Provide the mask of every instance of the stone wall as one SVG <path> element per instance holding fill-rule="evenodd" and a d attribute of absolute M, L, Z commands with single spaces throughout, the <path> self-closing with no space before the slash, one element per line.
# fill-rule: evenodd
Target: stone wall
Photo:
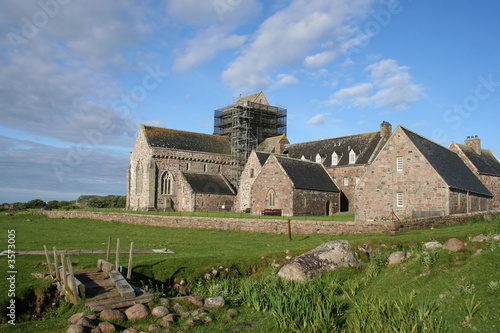
<path fill-rule="evenodd" d="M 43 214 L 51 218 L 83 218 L 107 221 L 115 221 L 130 224 L 169 227 L 205 229 L 214 229 L 283 234 L 287 234 L 287 219 L 250 219 L 226 218 L 187 217 L 152 215 L 124 213 L 116 213 L 81 211 L 42 211 Z M 482 218 L 485 214 L 490 216 L 500 214 L 500 210 L 494 211 L 434 218 L 429 218 L 395 221 L 390 220 L 365 222 L 341 221 L 291 220 L 291 226 L 292 234 L 311 234 L 315 233 L 335 235 L 346 233 L 385 233 L 394 234 L 398 232 L 440 226 L 462 224 L 474 218 Z"/>
<path fill-rule="evenodd" d="M 345 197 L 341 203 L 341 211 L 355 211 L 356 204 L 355 189 L 357 183 L 361 178 L 365 174 L 367 166 L 363 164 L 364 165 L 360 165 L 355 164 L 351 165 L 331 167 L 326 167 L 327 171 L 335 182 L 338 188 L 344 193 Z M 347 178 L 347 185 L 345 185 L 345 178 Z"/>
<path fill-rule="evenodd" d="M 489 175 L 479 174 L 478 177 L 493 195 L 492 205 L 493 209 L 499 209 L 500 207 L 500 178 L 499 176 Z"/>
<path fill-rule="evenodd" d="M 260 173 L 262 167 L 255 152 L 252 152 L 249 158 L 241 175 L 240 180 L 235 206 L 234 210 L 239 212 L 251 208 L 251 192 L 253 184 L 255 180 Z"/>

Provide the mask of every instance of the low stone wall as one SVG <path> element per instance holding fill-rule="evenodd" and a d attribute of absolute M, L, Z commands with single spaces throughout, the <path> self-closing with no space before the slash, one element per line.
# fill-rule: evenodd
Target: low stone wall
<path fill-rule="evenodd" d="M 114 221 L 131 224 L 167 227 L 229 230 L 253 232 L 284 234 L 288 232 L 287 220 L 261 219 L 218 218 L 176 216 L 149 215 L 143 214 L 98 212 L 84 211 L 42 211 L 45 216 L 52 218 L 83 218 L 107 221 Z M 292 234 L 307 234 L 318 233 L 335 235 L 345 233 L 386 233 L 395 234 L 402 231 L 426 228 L 438 226 L 462 224 L 475 217 L 481 218 L 485 215 L 500 214 L 500 210 L 470 214 L 462 214 L 453 216 L 394 221 L 389 220 L 360 222 L 350 221 L 323 221 L 301 220 L 291 220 L 291 226 Z"/>

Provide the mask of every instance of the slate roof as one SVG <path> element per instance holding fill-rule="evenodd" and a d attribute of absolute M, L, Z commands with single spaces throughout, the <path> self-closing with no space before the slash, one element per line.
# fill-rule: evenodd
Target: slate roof
<path fill-rule="evenodd" d="M 211 194 L 230 195 L 235 195 L 235 193 L 223 176 L 219 174 L 209 174 L 187 173 L 182 173 L 191 187 L 195 193 Z"/>
<path fill-rule="evenodd" d="M 255 152 L 261 166 L 265 163 L 271 154 L 267 153 L 259 152 Z"/>
<path fill-rule="evenodd" d="M 272 151 L 275 147 L 277 143 L 284 139 L 286 140 L 286 137 L 283 133 L 282 135 L 266 138 L 263 142 L 258 145 L 257 150 L 263 152 L 272 153 L 275 151 Z"/>
<path fill-rule="evenodd" d="M 335 192 L 339 192 L 339 189 L 321 164 L 275 155 L 275 156 L 293 183 L 295 188 L 313 190 Z"/>
<path fill-rule="evenodd" d="M 464 153 L 470 161 L 477 169 L 479 173 L 491 175 L 500 176 L 500 162 L 490 150 L 486 149 L 481 149 L 481 155 L 477 154 L 474 149 L 466 145 L 460 144 L 456 144 Z"/>
<path fill-rule="evenodd" d="M 192 151 L 225 154 L 230 154 L 231 152 L 229 137 L 219 136 L 199 133 L 176 130 L 142 125 L 144 127 L 147 140 L 150 147 L 157 148 L 167 148 Z"/>
<path fill-rule="evenodd" d="M 331 167 L 331 157 L 334 151 L 338 156 L 339 160 L 337 166 L 342 166 L 349 165 L 349 152 L 353 149 L 357 157 L 355 164 L 367 164 L 374 153 L 382 137 L 380 131 L 371 132 L 347 136 L 324 139 L 320 140 L 296 143 L 285 146 L 285 152 L 288 152 L 289 157 L 300 159 L 303 155 L 307 160 L 314 161 L 318 152 L 324 160 L 323 163 L 326 167 Z"/>
<path fill-rule="evenodd" d="M 431 165 L 447 184 L 449 187 L 461 190 L 468 191 L 488 196 L 492 196 L 491 192 L 483 184 L 466 165 L 459 156 L 458 154 L 424 137 L 401 126 L 402 130 L 415 145 Z"/>

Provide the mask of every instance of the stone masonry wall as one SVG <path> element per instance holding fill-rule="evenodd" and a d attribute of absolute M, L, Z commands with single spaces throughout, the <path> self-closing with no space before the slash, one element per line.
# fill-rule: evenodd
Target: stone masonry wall
<path fill-rule="evenodd" d="M 499 209 L 500 207 L 500 176 L 486 175 L 481 174 L 477 176 L 493 195 L 492 204 L 493 209 Z"/>
<path fill-rule="evenodd" d="M 250 156 L 241 175 L 240 180 L 237 197 L 235 205 L 235 211 L 244 211 L 251 207 L 251 194 L 252 186 L 255 180 L 260 173 L 262 167 L 254 151 Z"/>
<path fill-rule="evenodd" d="M 335 182 L 337 186 L 345 195 L 349 201 L 348 204 L 348 211 L 355 211 L 356 203 L 355 188 L 357 184 L 357 180 L 360 180 L 367 170 L 365 165 L 346 165 L 348 166 L 326 167 L 327 171 Z M 344 178 L 347 178 L 348 185 L 344 185 Z"/>
<path fill-rule="evenodd" d="M 107 221 L 115 221 L 130 224 L 169 227 L 205 229 L 215 229 L 282 234 L 287 234 L 287 219 L 249 219 L 227 218 L 187 217 L 153 215 L 122 213 L 115 213 L 80 211 L 42 211 L 43 214 L 50 218 L 83 218 Z M 462 224 L 474 218 L 481 218 L 485 215 L 490 215 L 500 214 L 500 209 L 488 212 L 456 215 L 444 217 L 394 221 L 389 220 L 365 222 L 361 223 L 352 221 L 328 221 L 296 220 L 290 221 L 292 234 L 309 234 L 316 233 L 334 235 L 349 233 L 387 233 L 394 234 L 398 232 L 440 226 Z"/>
<path fill-rule="evenodd" d="M 358 184 L 356 192 L 357 200 L 356 221 L 371 220 L 380 220 L 389 216 L 392 210 L 401 219 L 412 218 L 415 213 L 432 211 L 436 215 L 449 215 L 449 189 L 447 185 L 409 139 L 402 130 L 398 127 L 377 157 L 373 162 Z M 396 171 L 396 157 L 403 157 L 403 171 Z M 397 207 L 396 199 L 399 192 L 403 194 L 403 207 Z"/>
<path fill-rule="evenodd" d="M 337 213 L 339 210 L 339 193 L 333 192 L 316 191 L 299 189 L 295 189 L 293 198 L 294 202 L 293 207 L 294 207 L 293 212 L 295 216 L 307 214 L 309 216 L 313 215 L 318 216 L 322 216 L 327 215 L 327 209 L 328 211 L 328 215 L 332 215 L 332 213 Z M 327 208 L 327 203 L 329 207 Z"/>
<path fill-rule="evenodd" d="M 294 211 L 293 202 L 294 204 L 293 196 L 294 188 L 292 182 L 280 165 L 275 156 L 270 156 L 268 160 L 264 165 L 260 173 L 255 180 L 251 193 L 252 200 L 251 213 L 255 215 L 259 215 L 261 211 L 267 208 L 281 209 L 284 216 L 292 216 Z M 267 203 L 267 195 L 271 189 L 275 194 L 275 207 L 269 207 Z"/>

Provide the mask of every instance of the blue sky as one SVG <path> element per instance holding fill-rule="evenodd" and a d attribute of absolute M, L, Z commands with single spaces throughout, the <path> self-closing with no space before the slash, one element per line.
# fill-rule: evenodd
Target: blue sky
<path fill-rule="evenodd" d="M 0 202 L 27 201 L 36 198 L 47 200 L 72 200 L 83 194 L 125 194 L 127 161 L 141 123 L 203 133 L 213 133 L 213 110 L 232 103 L 232 98 L 263 90 L 271 104 L 287 106 L 288 112 L 287 135 L 291 143 L 378 130 L 382 121 L 403 125 L 445 146 L 452 141 L 462 143 L 468 135 L 479 135 L 483 146 L 500 156 L 498 109 L 500 105 L 500 2 L 463 0 L 430 1 L 318 0 L 231 0 L 97 1 L 55 0 L 27 1 L 7 0 L 0 3 Z"/>

